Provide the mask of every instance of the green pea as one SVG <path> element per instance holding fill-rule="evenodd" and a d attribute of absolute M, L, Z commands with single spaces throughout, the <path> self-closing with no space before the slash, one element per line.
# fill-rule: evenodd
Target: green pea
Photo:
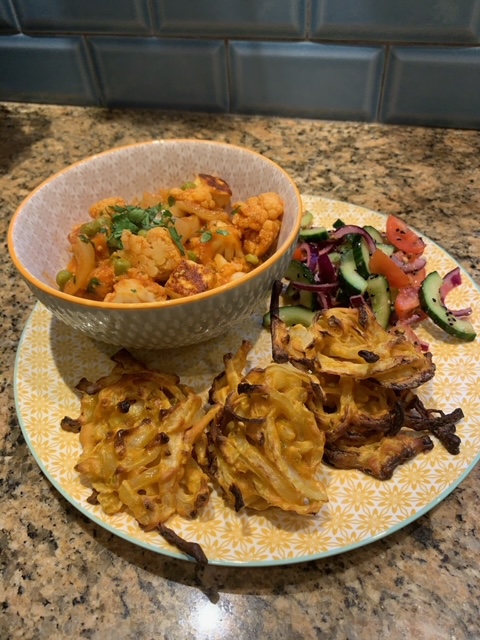
<path fill-rule="evenodd" d="M 101 224 L 98 220 L 94 220 L 94 221 L 83 224 L 80 230 L 81 232 L 82 233 L 89 237 L 93 237 L 94 236 L 99 232 L 101 228 Z"/>
<path fill-rule="evenodd" d="M 196 188 L 198 186 L 193 182 L 187 182 L 182 185 L 181 189 L 184 190 Z"/>
<path fill-rule="evenodd" d="M 245 256 L 245 260 L 254 266 L 259 264 L 260 260 L 257 255 L 252 254 L 248 254 Z"/>
<path fill-rule="evenodd" d="M 111 218 L 108 216 L 103 215 L 98 218 L 97 219 L 99 223 L 101 228 L 110 229 L 112 224 Z"/>
<path fill-rule="evenodd" d="M 148 233 L 148 230 L 144 229 L 140 229 L 137 235 L 141 236 L 142 237 L 146 237 Z"/>
<path fill-rule="evenodd" d="M 142 209 L 136 208 L 128 211 L 128 217 L 131 222 L 136 225 L 140 224 L 144 219 L 145 217 L 145 211 Z"/>
<path fill-rule="evenodd" d="M 57 273 L 56 278 L 56 282 L 60 289 L 64 289 L 63 288 L 66 284 L 72 277 L 72 273 L 70 271 L 66 270 L 62 270 Z"/>
<path fill-rule="evenodd" d="M 117 276 L 125 274 L 131 267 L 132 266 L 129 260 L 123 258 L 119 258 L 115 260 L 114 265 L 114 272 Z"/>

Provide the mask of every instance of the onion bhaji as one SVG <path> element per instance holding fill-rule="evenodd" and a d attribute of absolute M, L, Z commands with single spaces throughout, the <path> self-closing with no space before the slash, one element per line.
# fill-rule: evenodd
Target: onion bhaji
<path fill-rule="evenodd" d="M 114 514 L 127 509 L 145 530 L 158 529 L 163 536 L 166 531 L 160 526 L 176 513 L 192 518 L 209 499 L 210 489 L 207 476 L 197 461 L 206 451 L 206 428 L 218 408 L 204 411 L 202 398 L 180 382 L 177 376 L 149 369 L 122 349 L 113 358 L 115 365 L 111 373 L 95 382 L 82 379 L 76 388 L 82 392 L 80 417 L 75 421 L 67 417 L 62 420 L 62 427 L 71 430 L 80 425 L 79 438 L 83 450 L 75 468 L 90 484 L 93 490 L 93 500 L 99 503 L 107 514 Z"/>
<path fill-rule="evenodd" d="M 318 427 L 314 412 L 308 408 L 315 396 L 323 393 L 313 377 L 287 365 L 273 363 L 264 368 L 255 368 L 242 376 L 246 355 L 252 344 L 244 341 L 236 357 L 229 353 L 224 357 L 225 371 L 216 378 L 210 392 L 210 401 L 221 408 L 212 421 L 208 430 L 210 463 L 209 473 L 222 489 L 226 499 L 238 511 L 244 507 L 262 510 L 272 506 L 305 515 L 315 514 L 327 500 L 325 488 L 319 477 L 326 434 Z"/>

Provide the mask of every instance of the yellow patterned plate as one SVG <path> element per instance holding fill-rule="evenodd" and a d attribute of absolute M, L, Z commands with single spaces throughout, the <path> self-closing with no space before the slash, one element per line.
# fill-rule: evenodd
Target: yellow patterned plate
<path fill-rule="evenodd" d="M 327 557 L 373 542 L 402 528 L 443 500 L 469 473 L 480 458 L 480 402 L 478 391 L 480 340 L 466 344 L 449 338 L 428 322 L 418 333 L 430 343 L 437 369 L 436 377 L 422 388 L 420 395 L 428 406 L 449 411 L 461 406 L 466 416 L 457 427 L 462 443 L 460 455 L 452 456 L 436 441 L 434 449 L 399 468 L 391 480 L 382 482 L 355 471 L 322 469 L 330 501 L 317 516 L 309 518 L 273 509 L 262 513 L 234 513 L 215 492 L 197 520 L 187 521 L 178 517 L 169 521 L 169 525 L 186 539 L 200 543 L 212 564 L 236 566 L 279 565 Z M 178 558 L 185 558 L 157 535 L 141 531 L 134 519 L 126 514 L 106 516 L 100 507 L 87 504 L 90 490 L 82 484 L 73 468 L 80 452 L 77 436 L 60 430 L 60 421 L 66 415 L 76 417 L 79 412 L 79 400 L 72 388 L 83 377 L 93 380 L 111 370 L 110 357 L 116 349 L 89 339 L 56 320 L 39 302 L 34 309 L 21 339 L 16 360 L 15 387 L 17 411 L 26 441 L 42 470 L 60 493 L 85 515 L 111 532 L 152 551 Z M 134 355 L 150 365 L 173 371 L 199 392 L 204 392 L 222 367 L 222 355 L 238 348 L 243 337 L 255 343 L 250 365 L 266 365 L 270 358 L 270 337 L 262 328 L 260 313 L 221 338 L 193 347 L 161 352 L 134 351 Z M 338 216 L 350 223 L 369 224 L 384 228 L 385 216 L 353 205 L 312 197 L 304 197 L 305 206 L 315 214 L 316 223 L 329 227 Z M 451 306 L 473 306 L 477 332 L 480 318 L 480 294 L 472 280 L 464 273 L 464 285 L 450 294 Z M 443 275 L 456 266 L 455 261 L 441 248 L 425 238 L 429 270 L 437 269 Z"/>

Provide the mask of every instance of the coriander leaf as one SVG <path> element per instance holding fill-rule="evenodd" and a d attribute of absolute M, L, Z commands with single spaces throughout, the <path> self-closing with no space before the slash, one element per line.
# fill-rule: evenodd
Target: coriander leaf
<path fill-rule="evenodd" d="M 98 278 L 94 277 L 89 282 L 87 286 L 87 292 L 92 294 L 95 292 L 95 288 L 99 286 L 100 286 L 101 282 Z"/>
<path fill-rule="evenodd" d="M 227 236 L 230 235 L 229 231 L 224 229 L 218 229 L 217 228 L 216 233 L 223 236 Z"/>
<path fill-rule="evenodd" d="M 181 237 L 178 233 L 174 226 L 168 228 L 168 230 L 172 239 L 176 245 L 182 255 L 185 255 L 185 250 L 181 242 Z"/>
<path fill-rule="evenodd" d="M 212 233 L 209 231 L 204 231 L 200 237 L 200 242 L 202 243 L 206 243 L 212 240 Z"/>

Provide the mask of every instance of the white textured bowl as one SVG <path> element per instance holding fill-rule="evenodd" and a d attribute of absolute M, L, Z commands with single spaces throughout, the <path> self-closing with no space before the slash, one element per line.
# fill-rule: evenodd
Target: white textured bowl
<path fill-rule="evenodd" d="M 299 230 L 302 211 L 300 194 L 289 175 L 271 160 L 251 150 L 219 142 L 175 139 L 147 142 L 114 149 L 85 159 L 52 176 L 32 192 L 16 211 L 9 228 L 8 245 L 13 262 L 33 293 L 57 318 L 97 340 L 125 347 L 168 348 L 198 343 L 226 332 L 230 326 L 251 315 L 268 294 L 274 280 L 282 277 L 289 262 Z M 161 187 L 176 186 L 194 178 L 199 173 L 215 174 L 227 181 L 233 192 L 233 202 L 267 191 L 277 192 L 285 202 L 285 212 L 275 253 L 261 265 L 241 279 L 207 292 L 178 300 L 141 304 L 117 304 L 85 300 L 61 293 L 55 283 L 56 273 L 69 262 L 67 235 L 74 225 L 87 220 L 89 207 L 98 200 L 117 195 L 128 201 Z"/>

